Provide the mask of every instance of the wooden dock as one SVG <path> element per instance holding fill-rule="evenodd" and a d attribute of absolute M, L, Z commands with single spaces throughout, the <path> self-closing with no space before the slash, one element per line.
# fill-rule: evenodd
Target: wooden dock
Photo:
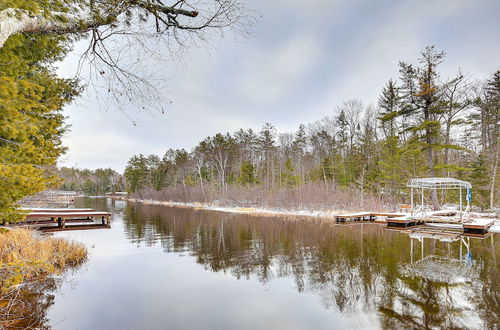
<path fill-rule="evenodd" d="M 39 231 L 40 230 L 44 232 L 55 232 L 62 231 L 83 230 L 104 229 L 110 228 L 108 227 L 110 226 L 97 223 L 97 224 L 86 225 L 82 224 L 67 226 L 65 228 L 61 228 L 57 226 L 45 226 L 39 227 Z"/>
<path fill-rule="evenodd" d="M 482 235 L 488 231 L 490 227 L 494 224 L 494 220 L 486 218 L 477 218 L 469 222 L 463 223 L 464 233 L 469 235 L 470 236 L 478 235 Z"/>
<path fill-rule="evenodd" d="M 413 219 L 406 216 L 401 216 L 397 217 L 390 217 L 386 220 L 387 224 L 388 227 L 395 228 L 409 228 L 425 224 L 424 220 L 418 219 Z"/>
<path fill-rule="evenodd" d="M 395 213 L 373 212 L 357 212 L 359 213 L 344 214 L 334 215 L 333 217 L 335 221 L 340 223 L 351 222 L 357 222 L 366 221 L 375 222 L 377 219 L 377 217 L 398 217 L 404 215 L 404 213 Z"/>
<path fill-rule="evenodd" d="M 387 223 L 387 228 L 397 230 L 406 230 L 427 225 L 433 225 L 437 228 L 445 229 L 449 229 L 450 225 L 455 226 L 455 230 L 460 231 L 461 233 L 470 237 L 483 237 L 494 223 L 494 219 L 486 218 L 475 218 L 465 222 L 460 221 L 457 215 L 459 211 L 453 210 L 430 211 L 426 216 L 420 217 L 412 217 L 409 213 L 395 212 L 391 213 L 385 212 L 359 212 L 355 213 L 334 215 L 333 217 L 337 223 L 368 222 Z M 379 217 L 385 218 L 386 220 L 378 220 Z"/>
<path fill-rule="evenodd" d="M 470 236 L 483 236 L 487 233 L 489 229 L 494 223 L 494 219 L 482 218 L 478 218 L 463 222 L 458 219 L 452 218 L 446 219 L 446 216 L 433 216 L 418 218 L 407 216 L 395 217 L 386 219 L 387 228 L 396 229 L 406 229 L 418 227 L 424 225 L 433 225 L 437 228 L 446 228 L 448 229 L 453 228 L 461 230 L 464 234 L 468 234 Z"/>
<path fill-rule="evenodd" d="M 15 225 L 35 227 L 43 231 L 79 230 L 103 228 L 111 228 L 111 213 L 99 211 L 89 208 L 72 209 L 70 208 L 59 209 L 41 208 L 33 208 L 31 209 L 25 208 L 24 211 L 29 211 L 26 216 L 25 220 Z"/>
<path fill-rule="evenodd" d="M 94 209 L 90 208 L 21 208 L 21 210 L 30 212 L 52 212 L 50 213 L 58 212 L 65 212 L 63 213 L 72 212 L 91 212 L 95 211 Z"/>

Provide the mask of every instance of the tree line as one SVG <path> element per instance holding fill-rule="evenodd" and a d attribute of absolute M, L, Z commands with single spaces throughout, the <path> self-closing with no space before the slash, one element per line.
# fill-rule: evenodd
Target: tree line
<path fill-rule="evenodd" d="M 104 195 L 109 192 L 121 191 L 125 190 L 125 182 L 123 176 L 111 168 L 99 168 L 95 170 L 62 167 L 57 170 L 57 176 L 62 179 L 62 184 L 59 188 L 63 190 L 82 192 L 88 195 Z"/>
<path fill-rule="evenodd" d="M 258 131 L 243 128 L 231 133 L 218 133 L 201 141 L 190 151 L 183 149 L 170 149 L 161 157 L 157 155 L 134 155 L 129 160 L 124 174 L 128 189 L 136 193 L 146 189 L 159 191 L 198 186 L 204 194 L 207 187 L 215 187 L 222 192 L 227 191 L 229 186 L 256 186 L 269 192 L 285 188 L 298 188 L 305 184 L 314 184 L 356 189 L 361 200 L 368 195 L 376 195 L 395 202 L 401 202 L 407 199 L 405 184 L 409 178 L 436 176 L 454 177 L 473 183 L 475 204 L 484 208 L 492 208 L 499 204 L 498 181 L 500 103 L 500 69 L 484 80 L 475 82 L 470 74 L 459 71 L 453 77 L 443 77 L 438 70 L 446 55 L 432 46 L 424 49 L 416 63 L 399 62 L 399 79 L 390 79 L 382 89 L 377 105 L 367 105 L 356 99 L 345 101 L 336 108 L 333 114 L 306 125 L 300 125 L 295 132 L 278 132 L 273 124 L 267 123 Z M 433 192 L 430 201 L 435 207 L 446 201 L 446 196 Z"/>

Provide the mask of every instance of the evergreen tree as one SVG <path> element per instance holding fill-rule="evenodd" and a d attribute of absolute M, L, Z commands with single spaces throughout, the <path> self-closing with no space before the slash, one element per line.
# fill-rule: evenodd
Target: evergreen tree
<path fill-rule="evenodd" d="M 404 103 L 400 114 L 408 118 L 410 123 L 407 129 L 419 139 L 422 150 L 426 151 L 427 159 L 428 175 L 432 177 L 436 177 L 436 169 L 437 161 L 435 152 L 437 148 L 442 147 L 439 142 L 440 128 L 440 123 L 437 116 L 442 113 L 442 109 L 441 96 L 442 88 L 437 70 L 437 66 L 443 61 L 446 53 L 436 51 L 434 46 L 426 47 L 419 60 L 420 66 L 414 67 L 413 65 L 402 62 L 400 64 L 400 70 L 402 85 L 403 101 Z M 436 192 L 434 189 L 431 194 L 433 207 L 438 209 L 439 205 Z"/>
<path fill-rule="evenodd" d="M 240 170 L 240 175 L 238 179 L 238 182 L 243 185 L 250 185 L 258 183 L 258 181 L 256 177 L 256 173 L 255 166 L 248 160 L 246 160 L 242 162 Z"/>
<path fill-rule="evenodd" d="M 148 170 L 145 157 L 142 154 L 138 156 L 133 156 L 128 162 L 127 166 L 126 166 L 124 175 L 126 179 L 128 184 L 128 188 L 130 192 L 136 192 L 143 188 L 147 187 L 148 177 Z"/>
<path fill-rule="evenodd" d="M 378 105 L 382 110 L 379 115 L 379 119 L 386 138 L 395 137 L 399 129 L 397 125 L 396 119 L 398 116 L 400 108 L 400 99 L 399 90 L 395 82 L 391 79 L 383 89 L 378 101 Z"/>
<path fill-rule="evenodd" d="M 31 195 L 44 189 L 57 186 L 60 182 L 49 170 L 64 151 L 61 141 L 64 130 L 64 117 L 60 110 L 78 94 L 79 90 L 75 81 L 57 78 L 53 64 L 68 52 L 67 41 L 64 37 L 41 35 L 28 36 L 20 34 L 9 38 L 0 50 L 0 212 L 3 220 L 14 221 L 22 218 L 16 210 L 16 203 L 25 196 Z M 11 4 L 34 8 L 39 5 L 35 2 L 26 2 L 8 1 L 0 4 L 0 10 Z"/>
<path fill-rule="evenodd" d="M 300 177 L 296 175 L 295 174 L 295 170 L 291 159 L 289 158 L 288 158 L 285 163 L 285 167 L 283 172 L 281 175 L 281 181 L 283 186 L 292 187 L 296 187 L 299 185 L 300 181 Z"/>

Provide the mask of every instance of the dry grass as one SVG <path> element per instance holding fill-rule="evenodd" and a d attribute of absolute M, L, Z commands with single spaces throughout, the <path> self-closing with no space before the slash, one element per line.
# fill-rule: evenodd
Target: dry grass
<path fill-rule="evenodd" d="M 73 267 L 82 263 L 87 257 L 87 251 L 84 245 L 79 243 L 73 242 L 60 238 L 36 238 L 32 230 L 24 229 L 15 229 L 0 233 L 0 285 L 3 292 L 14 286 L 36 277 L 52 274 L 59 274 L 69 267 Z"/>
<path fill-rule="evenodd" d="M 59 238 L 38 238 L 33 231 L 28 229 L 0 230 L 0 329 L 29 328 L 45 328 L 46 314 L 48 309 L 53 303 L 50 292 L 56 289 L 60 277 L 50 276 L 62 274 L 65 270 L 80 266 L 87 259 L 87 250 L 83 244 L 78 243 Z"/>
<path fill-rule="evenodd" d="M 323 211 L 341 210 L 345 212 L 360 211 L 394 211 L 395 203 L 376 196 L 367 194 L 361 197 L 360 191 L 352 188 L 342 188 L 332 185 L 327 185 L 319 183 L 307 183 L 295 188 L 277 187 L 272 189 L 263 185 L 247 186 L 230 185 L 224 190 L 212 185 L 205 185 L 203 190 L 198 186 L 189 186 L 179 185 L 175 187 L 168 187 L 158 191 L 151 189 L 145 189 L 131 196 L 139 199 L 163 201 L 196 203 L 195 202 L 227 207 L 241 208 L 245 209 L 257 208 L 276 209 L 293 211 L 298 210 Z"/>

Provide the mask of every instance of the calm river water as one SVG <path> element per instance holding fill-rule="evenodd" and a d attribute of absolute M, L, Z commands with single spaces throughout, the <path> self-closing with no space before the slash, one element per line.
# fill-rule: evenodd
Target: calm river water
<path fill-rule="evenodd" d="M 78 240 L 89 246 L 90 258 L 80 269 L 66 275 L 56 290 L 46 292 L 46 325 L 58 329 L 279 329 L 476 328 L 497 328 L 500 317 L 500 236 L 450 242 L 428 239 L 423 240 L 424 262 L 417 263 L 422 257 L 422 242 L 404 233 L 386 230 L 383 225 L 370 224 L 336 225 L 323 221 L 266 218 L 129 203 L 107 199 L 87 199 L 78 201 L 77 207 L 89 207 L 113 212 L 112 229 L 60 232 L 53 235 Z M 463 258 L 459 262 L 461 245 Z"/>

